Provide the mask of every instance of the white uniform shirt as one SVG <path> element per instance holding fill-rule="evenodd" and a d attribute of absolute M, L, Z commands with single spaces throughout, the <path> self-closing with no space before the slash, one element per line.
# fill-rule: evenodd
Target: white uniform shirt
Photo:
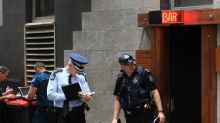
<path fill-rule="evenodd" d="M 47 95 L 48 99 L 54 101 L 54 106 L 62 108 L 63 107 L 63 103 L 66 99 L 62 89 L 62 86 L 69 85 L 68 79 L 70 74 L 67 69 L 68 68 L 63 68 L 63 71 L 55 73 L 56 74 L 54 79 L 51 79 L 53 76 L 50 77 L 47 89 Z M 85 76 L 78 74 L 74 75 L 76 76 L 72 76 L 71 80 L 72 84 L 75 83 L 79 82 L 80 85 L 83 92 L 90 92 L 90 90 L 88 84 L 85 79 Z M 81 99 L 77 99 L 79 100 L 69 101 L 69 104 L 70 108 L 80 106 L 84 103 L 83 102 Z"/>

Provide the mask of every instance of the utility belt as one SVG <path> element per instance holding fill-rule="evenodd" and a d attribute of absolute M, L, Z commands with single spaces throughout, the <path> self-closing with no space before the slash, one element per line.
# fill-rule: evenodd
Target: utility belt
<path fill-rule="evenodd" d="M 125 108 L 123 108 L 125 115 L 136 115 L 144 112 L 148 112 L 153 111 L 152 108 L 151 104 L 149 103 L 146 103 L 142 104 L 133 106 L 129 106 Z"/>
<path fill-rule="evenodd" d="M 69 108 L 69 112 L 83 112 L 84 110 L 84 106 L 82 105 L 80 106 Z M 63 112 L 63 108 L 57 107 L 55 109 L 57 113 Z"/>
<path fill-rule="evenodd" d="M 43 112 L 55 112 L 55 107 L 51 106 L 40 106 L 36 109 L 38 109 L 38 111 Z"/>

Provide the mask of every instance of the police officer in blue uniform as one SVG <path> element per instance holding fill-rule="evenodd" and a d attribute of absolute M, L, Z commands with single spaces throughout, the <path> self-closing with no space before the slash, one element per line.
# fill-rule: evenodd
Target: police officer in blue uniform
<path fill-rule="evenodd" d="M 51 74 L 49 82 L 47 89 L 47 93 L 48 99 L 54 101 L 54 105 L 57 111 L 58 123 L 86 123 L 84 111 L 85 107 L 84 106 L 85 102 L 87 102 L 91 100 L 90 89 L 86 80 L 85 76 L 82 72 L 84 71 L 84 67 L 88 62 L 88 60 L 83 56 L 79 54 L 73 53 L 71 55 L 70 53 L 70 58 L 66 67 L 58 69 Z M 63 87 L 70 84 L 73 84 L 78 82 L 81 87 L 81 90 L 83 90 L 78 93 L 79 98 L 75 100 L 67 100 L 62 88 Z"/>
<path fill-rule="evenodd" d="M 53 123 L 56 121 L 56 117 L 55 112 L 53 106 L 53 102 L 47 99 L 47 87 L 49 79 L 50 73 L 51 72 L 46 71 L 46 69 L 45 64 L 41 62 L 37 62 L 35 65 L 35 72 L 36 74 L 33 78 L 31 83 L 31 87 L 28 93 L 27 99 L 30 100 L 32 100 L 35 96 L 36 95 L 38 103 L 37 106 L 37 108 L 34 114 L 33 119 L 32 118 L 33 123 Z"/>
<path fill-rule="evenodd" d="M 151 97 L 153 97 L 155 101 L 157 109 L 158 109 L 158 116 L 160 119 L 160 123 L 164 123 L 165 121 L 165 115 L 164 117 L 160 96 L 158 91 L 156 88 L 153 78 L 148 70 L 146 70 L 142 67 L 137 66 L 134 64 L 134 60 L 135 61 L 131 55 L 125 53 L 120 56 L 118 60 L 121 66 L 121 71 L 118 76 L 115 87 L 114 92 L 115 97 L 114 106 L 114 114 L 112 123 L 117 123 L 118 118 L 120 111 L 121 107 L 123 110 L 125 115 L 126 121 L 126 123 L 153 123 L 154 116 L 152 106 L 152 101 Z"/>

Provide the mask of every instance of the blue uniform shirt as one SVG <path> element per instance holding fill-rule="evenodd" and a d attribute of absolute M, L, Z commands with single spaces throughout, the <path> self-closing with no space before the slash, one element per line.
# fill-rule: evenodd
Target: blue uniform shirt
<path fill-rule="evenodd" d="M 37 94 L 36 92 L 37 98 L 37 100 L 40 106 L 53 106 L 53 102 L 48 100 L 47 97 L 47 86 L 49 79 L 50 73 L 46 71 L 41 73 L 36 74 L 32 80 L 31 86 L 34 87 L 38 88 L 37 89 Z"/>
<path fill-rule="evenodd" d="M 47 89 L 47 93 L 48 99 L 54 101 L 54 106 L 57 107 L 63 108 L 63 104 L 64 100 L 66 100 L 65 96 L 62 89 L 62 86 L 68 85 L 68 78 L 70 74 L 67 69 L 68 68 L 61 68 L 64 69 L 60 72 L 55 73 L 55 76 L 52 76 L 50 77 Z M 78 74 L 74 75 L 76 76 L 72 76 L 71 80 L 72 84 L 78 82 L 80 85 L 83 92 L 90 92 L 90 90 L 88 84 L 85 79 L 85 76 Z M 77 100 L 69 101 L 69 105 L 71 108 L 74 107 L 81 106 L 83 103 L 84 102 L 80 99 Z"/>

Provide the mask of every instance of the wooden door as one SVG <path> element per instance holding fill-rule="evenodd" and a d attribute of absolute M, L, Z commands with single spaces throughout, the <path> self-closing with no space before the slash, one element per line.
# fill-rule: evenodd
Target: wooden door
<path fill-rule="evenodd" d="M 215 68 L 215 50 L 217 43 L 217 32 L 216 25 L 202 25 L 201 28 L 201 112 L 197 112 L 201 114 L 201 122 L 204 123 L 217 123 L 217 82 Z M 169 48 L 169 43 L 168 38 L 169 27 L 161 27 L 157 26 L 159 27 L 152 27 L 152 73 L 153 75 L 161 95 L 161 100 L 162 98 L 163 105 L 167 118 L 169 117 L 168 113 L 170 109 L 170 102 L 169 97 L 170 99 L 169 90 L 169 52 L 168 54 Z"/>
<path fill-rule="evenodd" d="M 167 112 L 167 106 L 170 107 L 166 104 L 169 104 L 168 100 L 168 78 L 169 74 L 168 69 L 169 66 L 168 61 L 168 46 L 167 33 L 168 35 L 167 28 L 165 27 L 152 27 L 152 74 L 155 80 L 157 86 L 160 93 L 165 113 Z"/>
<path fill-rule="evenodd" d="M 202 80 L 202 85 L 201 83 L 202 89 L 202 108 L 201 116 L 202 114 L 202 123 L 217 123 L 217 82 L 215 68 L 215 49 L 217 46 L 217 29 L 216 25 L 205 25 L 203 26 L 202 27 L 202 44 L 201 49 L 202 54 L 201 58 L 202 58 L 201 64 L 202 72 L 201 70 Z"/>

